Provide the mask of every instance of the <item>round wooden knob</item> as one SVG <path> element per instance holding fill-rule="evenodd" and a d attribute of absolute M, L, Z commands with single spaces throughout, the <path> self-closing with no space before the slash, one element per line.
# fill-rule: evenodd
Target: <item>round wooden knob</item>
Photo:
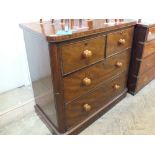
<path fill-rule="evenodd" d="M 84 58 L 86 58 L 87 59 L 92 57 L 92 51 L 88 50 L 85 50 L 82 54 Z"/>
<path fill-rule="evenodd" d="M 126 41 L 124 40 L 126 39 L 120 39 L 119 42 L 120 45 L 124 45 Z"/>
<path fill-rule="evenodd" d="M 114 88 L 115 90 L 119 90 L 120 89 L 120 85 L 116 84 L 115 83 Z"/>
<path fill-rule="evenodd" d="M 121 62 L 117 62 L 116 65 L 116 67 L 122 67 L 123 65 L 123 63 Z"/>
<path fill-rule="evenodd" d="M 83 107 L 86 112 L 89 112 L 91 110 L 91 106 L 88 104 L 84 104 Z"/>
<path fill-rule="evenodd" d="M 90 79 L 86 77 L 82 80 L 82 82 L 85 86 L 89 86 L 91 83 L 91 79 Z"/>

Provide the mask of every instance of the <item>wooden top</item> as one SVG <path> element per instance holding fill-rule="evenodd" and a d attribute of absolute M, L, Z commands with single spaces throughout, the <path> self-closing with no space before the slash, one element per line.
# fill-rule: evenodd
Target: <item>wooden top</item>
<path fill-rule="evenodd" d="M 69 20 L 57 20 L 45 21 L 45 22 L 41 20 L 37 22 L 30 23 L 24 24 L 20 24 L 20 27 L 25 30 L 30 31 L 40 36 L 45 38 L 48 42 L 59 42 L 72 39 L 86 36 L 98 33 L 105 32 L 129 26 L 135 25 L 136 23 L 136 21 L 134 20 L 130 20 L 126 19 L 122 21 L 122 20 L 113 20 L 110 21 L 112 22 L 106 22 L 111 20 L 101 19 L 88 19 L 80 19 L 82 20 L 75 19 L 71 19 Z M 69 34 L 62 34 L 62 32 L 64 33 L 64 32 Z"/>

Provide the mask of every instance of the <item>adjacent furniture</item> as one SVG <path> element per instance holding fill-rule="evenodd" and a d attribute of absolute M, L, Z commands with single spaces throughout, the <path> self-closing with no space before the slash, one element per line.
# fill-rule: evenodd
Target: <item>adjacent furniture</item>
<path fill-rule="evenodd" d="M 49 128 L 57 134 L 77 134 L 93 122 L 99 117 L 123 98 L 124 98 L 127 92 L 127 84 L 128 70 L 133 37 L 134 26 L 136 22 L 132 20 L 120 20 L 110 21 L 101 19 L 99 20 L 74 20 L 53 20 L 45 22 L 41 20 L 38 22 L 20 25 L 24 33 L 25 42 L 33 89 L 36 103 L 36 110 L 43 120 L 45 121 Z"/>
<path fill-rule="evenodd" d="M 135 28 L 133 44 L 132 55 L 130 67 L 128 84 L 128 88 L 130 93 L 134 95 L 135 94 L 147 84 L 152 80 L 155 78 L 155 24 L 149 24 L 141 22 L 137 24 L 136 24 Z"/>

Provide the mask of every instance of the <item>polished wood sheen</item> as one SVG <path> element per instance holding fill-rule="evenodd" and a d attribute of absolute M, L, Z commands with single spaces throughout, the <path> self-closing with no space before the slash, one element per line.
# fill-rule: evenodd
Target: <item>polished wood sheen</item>
<path fill-rule="evenodd" d="M 131 36 L 133 35 L 133 31 L 134 29 L 132 28 L 127 29 L 118 31 L 117 31 L 113 33 L 108 34 L 107 39 L 107 46 L 106 51 L 107 56 L 109 56 L 121 51 L 126 49 L 130 47 L 131 47 L 132 43 L 132 38 Z"/>
<path fill-rule="evenodd" d="M 59 30 L 63 30 L 65 25 L 64 20 L 63 18 L 63 24 L 59 21 L 61 20 L 55 20 L 55 22 L 54 26 L 51 26 L 51 21 L 44 21 L 43 24 L 39 25 L 41 24 L 39 22 L 35 22 L 23 24 L 20 24 L 20 27 L 29 31 L 32 33 L 34 33 L 39 37 L 44 38 L 49 42 L 59 42 L 64 41 L 87 36 L 92 35 L 99 33 L 102 33 L 119 29 L 131 26 L 136 24 L 136 21 L 134 20 L 129 20 L 127 19 L 122 22 L 119 22 L 107 23 L 105 19 L 93 19 L 91 24 L 90 25 L 90 20 L 84 19 L 82 20 L 82 24 L 80 28 L 79 25 L 79 20 L 74 20 L 74 30 L 73 34 L 69 35 L 57 35 L 57 33 Z M 71 20 L 69 20 L 69 24 L 68 25 L 66 21 L 66 25 L 68 29 L 72 29 L 71 26 Z M 73 21 L 72 22 L 73 24 Z M 72 26 L 73 28 L 73 25 Z"/>
<path fill-rule="evenodd" d="M 75 125 L 82 121 L 88 117 L 97 110 L 101 107 L 106 105 L 106 103 L 116 96 L 125 89 L 126 85 L 126 78 L 127 74 L 125 73 L 122 74 L 113 79 L 108 81 L 105 85 L 101 85 L 100 87 L 84 96 L 81 97 L 75 101 L 66 105 L 66 112 L 67 124 L 67 128 L 70 128 Z M 85 109 L 84 107 L 87 105 L 87 106 Z M 116 86 L 117 84 L 117 88 L 115 88 Z M 118 86 L 119 84 L 119 88 Z"/>
<path fill-rule="evenodd" d="M 20 25 L 24 32 L 26 48 L 31 77 L 36 105 L 35 106 L 37 113 L 49 128 L 50 130 L 57 134 L 77 134 L 87 127 L 111 108 L 123 98 L 126 96 L 127 90 L 127 84 L 126 84 L 130 59 L 131 47 L 133 35 L 132 34 L 136 21 L 121 19 L 73 19 L 62 19 L 58 20 L 52 19 L 45 21 L 42 19 L 37 22 Z M 38 83 L 37 86 L 34 84 Z"/>
<path fill-rule="evenodd" d="M 130 53 L 130 49 L 129 49 L 125 51 L 112 57 L 105 59 L 105 60 L 94 65 L 85 69 L 79 71 L 75 73 L 71 74 L 64 78 L 64 98 L 65 102 L 68 102 L 87 92 L 91 89 L 102 83 L 103 83 L 108 79 L 113 77 L 114 76 L 127 69 L 129 64 Z M 91 81 L 88 85 L 84 84 L 83 83 L 83 79 L 84 79 L 87 78 L 91 80 Z M 118 63 L 119 61 L 119 65 L 118 67 Z"/>
<path fill-rule="evenodd" d="M 93 63 L 97 62 L 104 59 L 105 51 L 105 36 L 103 35 L 104 36 L 100 36 L 89 39 L 85 39 L 77 42 L 73 42 L 68 44 L 61 45 L 60 48 L 61 53 L 62 57 L 62 61 L 63 69 L 64 74 L 71 72 L 89 65 Z"/>

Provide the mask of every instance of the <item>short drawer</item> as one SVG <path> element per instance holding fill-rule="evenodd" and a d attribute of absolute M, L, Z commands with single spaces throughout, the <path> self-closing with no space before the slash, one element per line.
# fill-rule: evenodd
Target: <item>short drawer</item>
<path fill-rule="evenodd" d="M 137 88 L 136 86 L 136 91 L 140 90 L 142 88 L 151 81 L 155 78 L 155 67 L 152 68 L 146 72 L 142 74 L 139 75 L 138 79 Z"/>
<path fill-rule="evenodd" d="M 147 57 L 142 59 L 141 62 L 139 73 L 139 74 L 144 73 L 144 72 L 149 70 L 150 69 L 155 66 L 155 53 Z"/>
<path fill-rule="evenodd" d="M 132 28 L 127 28 L 129 29 L 122 30 L 112 33 L 108 34 L 107 38 L 107 42 L 106 55 L 107 57 L 116 53 L 118 53 L 118 52 L 131 47 L 132 46 L 133 32 L 134 29 Z"/>
<path fill-rule="evenodd" d="M 151 41 L 144 43 L 143 56 L 142 55 L 143 58 L 148 56 L 154 53 L 155 53 L 155 40 Z"/>
<path fill-rule="evenodd" d="M 130 51 L 129 49 L 112 57 L 105 59 L 105 61 L 100 62 L 92 66 L 81 70 L 76 72 L 69 75 L 64 78 L 64 98 L 65 102 L 66 102 L 70 101 L 88 91 L 100 84 L 103 83 L 110 78 L 111 78 L 116 75 L 125 70 L 128 70 L 128 68 L 130 57 Z"/>
<path fill-rule="evenodd" d="M 86 95 L 81 97 L 75 101 L 66 105 L 66 116 L 67 128 L 70 128 L 76 125 L 81 122 L 87 118 L 102 107 L 106 106 L 107 104 L 123 91 L 126 87 L 126 79 L 127 75 L 128 74 L 124 73 L 111 80 L 110 80 L 105 84 L 101 86 L 92 92 L 91 92 Z"/>
<path fill-rule="evenodd" d="M 97 37 L 80 41 L 71 43 L 69 44 L 65 44 L 61 46 L 60 45 L 60 49 L 62 57 L 63 73 L 65 74 L 79 69 L 104 59 L 105 53 L 105 36 L 99 36 Z"/>

